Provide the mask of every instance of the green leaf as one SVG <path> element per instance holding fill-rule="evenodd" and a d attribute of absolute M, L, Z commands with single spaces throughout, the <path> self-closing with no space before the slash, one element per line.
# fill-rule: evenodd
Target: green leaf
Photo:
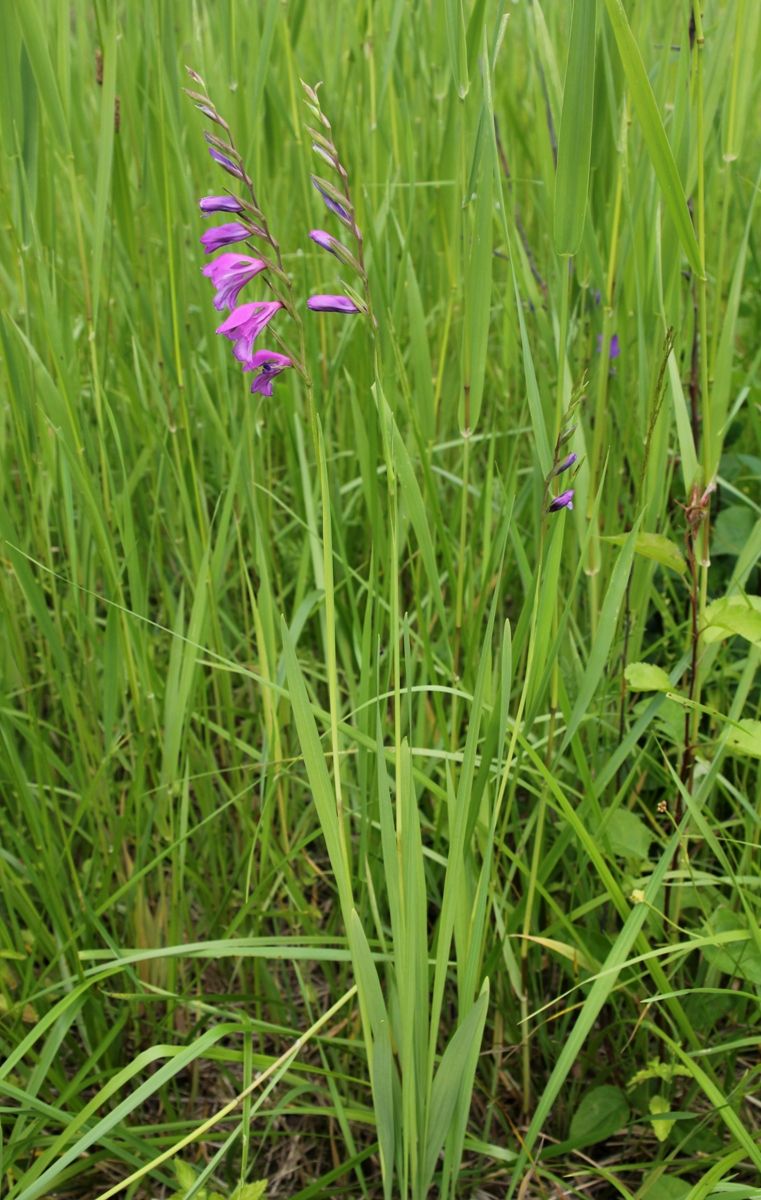
<path fill-rule="evenodd" d="M 614 567 L 601 611 L 597 633 L 591 644 L 589 656 L 562 744 L 562 750 L 568 746 L 582 719 L 588 715 L 590 703 L 607 664 L 629 577 L 637 533 L 632 531 L 626 536 L 626 541 Z"/>
<path fill-rule="evenodd" d="M 467 45 L 465 19 L 462 0 L 445 0 L 445 7 L 447 35 L 452 76 L 454 84 L 460 99 L 464 99 L 469 89 Z"/>
<path fill-rule="evenodd" d="M 642 1193 L 642 1200 L 685 1200 L 692 1190 L 691 1184 L 675 1176 L 667 1175 L 659 1175 L 649 1187 L 645 1182 Z"/>
<path fill-rule="evenodd" d="M 723 905 L 714 912 L 706 923 L 706 933 L 710 935 L 736 933 L 739 938 L 733 942 L 724 941 L 721 945 L 705 946 L 702 953 L 709 964 L 724 975 L 736 977 L 755 984 L 761 984 L 761 950 L 750 937 L 746 918 Z"/>
<path fill-rule="evenodd" d="M 556 252 L 561 255 L 575 255 L 581 242 L 587 210 L 593 122 L 597 0 L 574 0 L 571 20 L 570 39 L 563 95 L 563 103 L 558 144 L 557 171 L 555 185 L 554 236 Z"/>
<path fill-rule="evenodd" d="M 661 534 L 655 533 L 638 533 L 635 542 L 635 553 L 656 561 L 663 566 L 682 574 L 686 571 L 686 563 L 678 546 L 670 539 Z M 619 545 L 623 545 L 628 535 L 624 534 L 603 537 L 601 540 Z"/>
<path fill-rule="evenodd" d="M 585 1146 L 603 1141 L 618 1131 L 627 1123 L 630 1113 L 629 1105 L 625 1095 L 619 1088 L 609 1085 L 601 1085 L 586 1093 L 575 1112 L 570 1125 L 569 1140 L 577 1146 Z"/>
<path fill-rule="evenodd" d="M 173 1163 L 173 1169 L 178 1185 L 180 1192 L 184 1193 L 191 1189 L 196 1179 L 196 1173 L 192 1167 L 187 1163 L 176 1158 Z"/>
<path fill-rule="evenodd" d="M 626 809 L 616 809 L 604 821 L 602 837 L 616 856 L 628 859 L 646 859 L 654 836 L 642 819 Z"/>
<path fill-rule="evenodd" d="M 624 674 L 627 684 L 632 690 L 642 692 L 657 691 L 666 692 L 672 690 L 673 686 L 666 671 L 662 668 L 656 665 L 644 662 L 635 662 L 627 665 L 625 669 Z"/>
<path fill-rule="evenodd" d="M 721 511 L 714 524 L 711 551 L 711 556 L 730 555 L 736 556 L 740 554 L 747 544 L 750 537 L 755 523 L 752 511 L 746 505 L 733 505 Z"/>
<path fill-rule="evenodd" d="M 739 729 L 736 725 L 730 729 L 726 744 L 727 752 L 737 755 L 761 758 L 761 721 L 753 719 L 743 719 L 738 722 Z"/>
<path fill-rule="evenodd" d="M 649 1109 L 651 1114 L 651 1124 L 654 1132 L 657 1138 L 660 1142 L 664 1142 L 667 1138 L 675 1122 L 673 1119 L 668 1120 L 659 1115 L 667 1112 L 671 1109 L 668 1101 L 659 1094 L 651 1096 L 649 1103 Z"/>
<path fill-rule="evenodd" d="M 231 1195 L 230 1200 L 262 1200 L 266 1195 L 268 1183 L 267 1178 L 249 1183 L 239 1185 Z"/>
<path fill-rule="evenodd" d="M 735 594 L 711 602 L 706 608 L 705 613 L 706 627 L 702 633 L 705 645 L 720 641 L 731 635 L 738 635 L 755 645 L 761 648 L 761 596 Z"/>
<path fill-rule="evenodd" d="M 684 251 L 695 273 L 702 277 L 704 272 L 699 249 L 680 177 L 638 46 L 628 21 L 622 0 L 604 0 L 617 43 L 622 65 L 629 87 L 633 106 L 641 126 L 647 149 L 657 177 L 666 206 L 671 216 Z"/>
<path fill-rule="evenodd" d="M 488 1003 L 488 986 L 486 981 L 482 992 L 452 1037 L 444 1052 L 432 1086 L 426 1141 L 423 1162 L 423 1176 L 425 1185 L 420 1194 L 425 1194 L 434 1172 L 437 1159 L 451 1124 L 458 1096 L 465 1085 L 469 1090 L 472 1085 L 472 1073 L 467 1070 L 473 1046 L 480 1046 Z"/>

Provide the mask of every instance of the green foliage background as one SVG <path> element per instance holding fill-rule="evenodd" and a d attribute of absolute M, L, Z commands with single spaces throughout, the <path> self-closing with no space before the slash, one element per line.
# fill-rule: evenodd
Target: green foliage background
<path fill-rule="evenodd" d="M 100 1195 L 133 1172 L 132 1196 L 269 1181 L 269 1196 L 380 1195 L 383 1145 L 388 1194 L 423 1196 L 429 1159 L 441 1195 L 511 1194 L 531 1177 L 537 1194 L 704 1198 L 729 1179 L 748 1197 L 758 1176 L 759 801 L 758 558 L 761 549 L 758 186 L 761 7 L 753 0 L 707 0 L 693 47 L 688 4 L 578 0 L 570 4 L 379 0 L 204 2 L 33 0 L 4 10 L 0 99 L 2 227 L 0 343 L 0 1036 L 0 1159 L 6 1196 Z M 341 267 L 307 239 L 310 227 L 334 228 L 314 189 L 299 78 L 316 85 L 352 182 L 379 322 L 377 338 L 361 319 L 309 316 L 307 346 L 323 443 L 313 442 L 299 381 L 282 377 L 271 402 L 252 396 L 222 338 L 203 275 L 198 198 L 227 184 L 206 154 L 200 115 L 183 95 L 190 63 L 231 125 L 300 295 L 340 289 Z M 572 405 L 575 509 L 547 517 L 546 479 Z M 694 645 L 687 510 L 716 481 L 696 543 L 697 674 L 688 705 Z M 348 847 L 344 877 L 325 852 L 340 829 Z M 173 1156 L 201 1173 L 173 1174 Z"/>

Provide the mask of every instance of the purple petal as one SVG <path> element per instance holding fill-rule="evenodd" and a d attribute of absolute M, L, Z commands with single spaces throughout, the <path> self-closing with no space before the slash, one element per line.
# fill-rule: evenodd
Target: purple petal
<path fill-rule="evenodd" d="M 246 365 L 246 370 L 254 370 L 260 367 L 267 367 L 271 373 L 280 371 L 293 366 L 292 360 L 287 356 L 278 352 L 267 350 L 261 350 L 254 353 L 249 361 Z"/>
<path fill-rule="evenodd" d="M 320 194 L 329 210 L 331 211 L 349 226 L 352 226 L 352 220 L 347 210 L 328 193 L 315 176 L 311 176 L 313 184 Z"/>
<path fill-rule="evenodd" d="M 234 309 L 218 328 L 216 332 L 229 338 L 233 343 L 233 353 L 240 362 L 247 365 L 252 359 L 254 341 L 279 309 L 283 307 L 281 301 L 253 302 L 244 304 Z"/>
<path fill-rule="evenodd" d="M 336 240 L 331 234 L 326 231 L 320 230 L 310 230 L 309 235 L 310 239 L 314 241 L 320 247 L 337 256 L 335 248 Z"/>
<path fill-rule="evenodd" d="M 229 158 L 224 155 L 213 146 L 209 146 L 209 152 L 212 158 L 229 173 L 237 178 L 242 180 L 244 178 L 242 170 Z"/>
<path fill-rule="evenodd" d="M 242 205 L 238 199 L 230 195 L 217 196 L 205 197 L 199 201 L 199 206 L 202 213 L 206 214 L 220 211 L 225 212 L 242 212 Z"/>
<path fill-rule="evenodd" d="M 204 232 L 200 239 L 207 255 L 223 247 L 246 239 L 251 236 L 249 229 L 237 221 L 213 227 Z"/>
<path fill-rule="evenodd" d="M 614 333 L 611 338 L 609 346 L 609 358 L 613 359 L 619 357 L 620 353 L 620 346 L 618 334 Z M 603 336 L 600 332 L 597 336 L 597 346 L 598 352 L 602 352 L 603 348 Z"/>
<path fill-rule="evenodd" d="M 561 462 L 557 464 L 552 474 L 556 476 L 562 473 L 571 467 L 577 460 L 577 454 L 574 451 L 561 461 Z"/>
<path fill-rule="evenodd" d="M 573 505 L 574 489 L 569 489 L 560 494 L 553 499 L 549 505 L 548 512 L 554 512 L 564 508 L 573 509 Z"/>
<path fill-rule="evenodd" d="M 231 310 L 235 307 L 240 289 L 268 266 L 264 260 L 232 252 L 221 255 L 207 264 L 202 269 L 203 274 L 209 278 L 217 290 L 213 304 L 220 311 L 227 307 Z"/>
<path fill-rule="evenodd" d="M 335 312 L 347 314 L 354 314 L 361 311 L 354 302 L 347 297 L 339 295 L 319 294 L 309 298 L 307 302 L 309 310 L 320 312 Z"/>
<path fill-rule="evenodd" d="M 251 385 L 251 392 L 260 394 L 267 397 L 273 397 L 273 382 L 283 371 L 293 365 L 292 360 L 285 355 L 271 351 L 262 350 L 254 354 L 248 362 L 244 364 L 244 369 L 247 370 L 260 368 Z"/>

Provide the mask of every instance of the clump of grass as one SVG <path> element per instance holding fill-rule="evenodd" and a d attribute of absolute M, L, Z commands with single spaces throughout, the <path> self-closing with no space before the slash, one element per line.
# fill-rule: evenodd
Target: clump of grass
<path fill-rule="evenodd" d="M 77 0 L 53 10 L 17 5 L 6 22 L 0 123 L 6 220 L 2 371 L 0 828 L 0 1068 L 3 1189 L 14 1200 L 50 1195 L 171 1194 L 270 1196 L 529 1194 L 702 1197 L 729 1183 L 752 1189 L 759 1169 L 757 1105 L 759 636 L 758 270 L 753 246 L 760 12 L 748 0 L 690 12 L 656 4 L 497 5 L 262 5 L 242 21 L 236 9 L 89 8 Z M 276 286 L 278 351 L 295 365 L 252 395 L 210 308 L 196 207 L 215 170 L 182 93 L 184 61 L 200 65 L 193 89 L 236 166 L 266 268 L 245 288 Z M 345 296 L 366 317 L 321 317 L 306 307 L 313 294 Z M 309 238 L 323 205 L 310 174 L 333 203 L 324 233 L 343 249 Z"/>

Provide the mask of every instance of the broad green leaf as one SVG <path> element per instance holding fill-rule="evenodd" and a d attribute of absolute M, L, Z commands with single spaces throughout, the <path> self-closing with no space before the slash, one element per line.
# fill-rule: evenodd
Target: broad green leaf
<path fill-rule="evenodd" d="M 658 665 L 643 662 L 629 663 L 625 669 L 624 674 L 627 684 L 632 690 L 641 692 L 658 691 L 666 692 L 672 690 L 673 686 L 666 671 Z"/>
<path fill-rule="evenodd" d="M 616 856 L 628 859 L 647 859 L 653 835 L 645 823 L 638 815 L 627 810 L 619 808 L 604 819 L 602 837 Z"/>
<path fill-rule="evenodd" d="M 655 533 L 640 533 L 636 535 L 635 546 L 635 553 L 652 560 L 681 574 L 686 571 L 686 562 L 679 548 L 672 540 L 661 534 Z M 603 537 L 602 540 L 614 544 L 623 545 L 628 535 L 624 534 Z"/>
<path fill-rule="evenodd" d="M 684 251 L 692 268 L 699 277 L 704 273 L 698 245 L 680 177 L 638 46 L 628 21 L 622 0 L 604 0 L 617 43 L 623 69 L 628 83 L 632 101 L 666 206 L 671 216 Z"/>
<path fill-rule="evenodd" d="M 691 1184 L 675 1176 L 660 1174 L 651 1183 L 645 1182 L 642 1192 L 642 1200 L 685 1200 L 691 1191 Z"/>
<path fill-rule="evenodd" d="M 674 1124 L 674 1119 L 665 1119 L 659 1115 L 667 1112 L 671 1109 L 668 1101 L 659 1094 L 651 1096 L 649 1103 L 649 1108 L 651 1115 L 650 1121 L 654 1132 L 658 1140 L 662 1142 L 666 1140 Z"/>
<path fill-rule="evenodd" d="M 752 532 L 755 522 L 753 513 L 750 508 L 744 505 L 731 505 L 720 512 L 713 526 L 711 546 L 711 556 L 729 555 L 738 556 L 747 544 Z"/>
<path fill-rule="evenodd" d="M 740 978 L 749 983 L 761 984 L 761 951 L 749 934 L 746 917 L 725 906 L 720 906 L 710 917 L 706 923 L 706 932 L 709 936 L 717 934 L 737 933 L 739 941 L 703 947 L 703 955 L 712 966 L 724 975 Z"/>
<path fill-rule="evenodd" d="M 588 199 L 594 100 L 596 26 L 597 0 L 574 0 L 571 19 L 570 39 L 563 94 L 563 102 L 558 145 L 555 188 L 554 227 L 555 250 L 561 255 L 571 255 L 577 252 L 582 239 Z"/>
<path fill-rule="evenodd" d="M 739 728 L 735 726 L 731 728 L 727 738 L 726 747 L 728 752 L 737 755 L 761 758 L 761 721 L 753 719 L 743 719 L 738 722 Z"/>
<path fill-rule="evenodd" d="M 715 600 L 706 607 L 705 614 L 706 627 L 703 632 L 704 643 L 709 644 L 719 641 L 733 635 L 737 635 L 761 648 L 761 596 L 735 594 Z"/>
<path fill-rule="evenodd" d="M 629 1104 L 622 1090 L 610 1085 L 603 1085 L 586 1092 L 572 1118 L 568 1138 L 577 1146 L 586 1146 L 603 1141 L 626 1125 L 630 1114 Z"/>

